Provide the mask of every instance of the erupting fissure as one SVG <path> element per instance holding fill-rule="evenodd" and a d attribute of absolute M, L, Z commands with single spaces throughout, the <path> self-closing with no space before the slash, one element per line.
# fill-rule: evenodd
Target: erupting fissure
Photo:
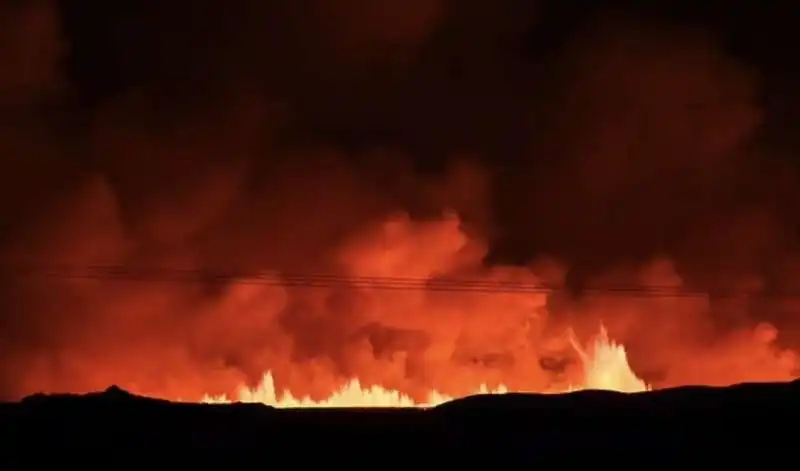
<path fill-rule="evenodd" d="M 363 387 L 357 378 L 350 381 L 327 398 L 317 402 L 307 397 L 296 398 L 288 390 L 279 394 L 276 390 L 271 372 L 267 372 L 258 386 L 252 389 L 245 387 L 240 388 L 237 396 L 233 401 L 224 395 L 220 396 L 204 396 L 203 403 L 227 403 L 234 402 L 259 403 L 282 408 L 345 407 L 432 407 L 456 399 L 436 391 L 431 391 L 426 401 L 418 402 L 398 391 L 384 388 L 379 386 Z M 583 365 L 584 379 L 582 384 L 563 391 L 518 391 L 521 392 L 569 392 L 581 390 L 608 390 L 627 393 L 642 392 L 651 388 L 634 373 L 629 364 L 624 346 L 610 340 L 604 327 L 600 332 L 588 350 L 584 350 L 574 341 L 573 344 L 579 354 Z M 503 394 L 510 391 L 505 385 L 492 389 L 482 384 L 473 394 Z"/>

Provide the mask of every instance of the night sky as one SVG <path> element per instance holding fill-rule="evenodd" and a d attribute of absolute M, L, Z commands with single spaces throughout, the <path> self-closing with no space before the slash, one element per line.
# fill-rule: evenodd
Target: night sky
<path fill-rule="evenodd" d="M 795 58 L 797 10 L 786 2 L 604 2 L 470 1 L 418 0 L 407 2 L 345 0 L 332 2 L 244 1 L 231 4 L 201 0 L 188 7 L 153 1 L 122 1 L 99 6 L 94 1 L 62 1 L 64 35 L 69 47 L 65 70 L 77 107 L 94 111 L 132 95 L 144 97 L 160 116 L 176 120 L 211 112 L 229 100 L 259 101 L 252 113 L 268 108 L 279 123 L 271 138 L 285 142 L 320 143 L 344 150 L 344 159 L 363 160 L 373 149 L 402 153 L 418 170 L 442 172 L 454 154 L 476 159 L 495 173 L 492 225 L 502 256 L 525 259 L 542 251 L 587 261 L 609 263 L 617 257 L 648 257 L 655 251 L 708 250 L 692 246 L 695 222 L 732 207 L 767 204 L 784 219 L 794 217 L 793 202 L 770 194 L 779 190 L 761 174 L 775 172 L 785 177 L 783 165 L 797 150 L 793 132 L 800 107 L 796 84 L 800 69 Z M 725 162 L 714 175 L 699 176 L 701 169 L 687 136 L 656 135 L 666 126 L 685 127 L 675 132 L 704 134 L 703 126 L 727 127 L 725 106 L 751 107 L 754 121 L 742 140 L 733 144 L 753 168 L 723 177 Z M 620 143 L 594 143 L 603 126 L 626 126 Z M 618 194 L 592 194 L 583 178 L 607 180 Z M 604 175 L 605 159 L 613 159 L 629 177 Z M 654 131 L 638 129 L 636 113 L 650 113 Z M 713 61 L 729 61 L 731 70 L 705 71 Z M 708 123 L 691 124 L 692 115 L 708 110 Z M 638 81 L 638 73 L 647 74 L 634 90 L 625 90 L 624 80 Z M 589 176 L 577 177 L 573 169 L 592 166 Z M 647 182 L 647 169 L 661 182 Z M 633 140 L 640 141 L 639 149 L 629 149 Z"/>

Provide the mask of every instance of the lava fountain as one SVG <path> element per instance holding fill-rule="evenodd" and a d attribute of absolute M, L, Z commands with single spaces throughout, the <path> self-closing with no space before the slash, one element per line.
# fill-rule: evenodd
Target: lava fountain
<path fill-rule="evenodd" d="M 232 400 L 225 396 L 204 396 L 203 403 L 228 403 L 232 402 L 259 403 L 281 408 L 350 407 L 432 407 L 456 399 L 436 391 L 431 391 L 425 402 L 416 402 L 410 397 L 397 391 L 376 386 L 370 387 L 363 387 L 358 379 L 353 379 L 321 401 L 315 401 L 307 397 L 295 397 L 289 391 L 277 392 L 271 372 L 266 372 L 260 384 L 252 389 L 244 387 L 239 388 L 236 399 Z M 648 391 L 650 387 L 633 372 L 629 364 L 625 347 L 609 339 L 606 329 L 602 328 L 589 349 L 584 350 L 577 343 L 573 342 L 583 364 L 584 378 L 583 384 L 569 388 L 565 391 L 546 391 L 550 393 L 561 393 L 582 390 L 607 390 L 628 393 Z M 510 391 L 504 385 L 493 390 L 482 384 L 473 394 L 503 394 Z"/>

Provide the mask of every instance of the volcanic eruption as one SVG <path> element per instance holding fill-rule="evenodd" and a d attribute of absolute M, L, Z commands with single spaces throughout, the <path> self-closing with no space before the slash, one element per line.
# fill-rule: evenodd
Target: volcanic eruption
<path fill-rule="evenodd" d="M 796 332 L 798 307 L 797 166 L 767 144 L 769 121 L 758 70 L 722 47 L 713 34 L 647 17 L 615 13 L 592 16 L 555 41 L 533 12 L 510 0 L 480 6 L 475 2 L 414 1 L 400 16 L 353 1 L 311 1 L 303 16 L 289 2 L 243 2 L 241 9 L 200 2 L 192 13 L 169 6 L 151 15 L 108 15 L 94 25 L 107 41 L 69 31 L 70 11 L 45 0 L 0 6 L 0 153 L 2 160 L 0 248 L 0 396 L 16 399 L 38 392 L 89 392 L 116 385 L 133 393 L 174 400 L 263 402 L 280 406 L 347 405 L 426 406 L 480 392 L 564 392 L 590 388 L 633 392 L 691 384 L 728 385 L 746 381 L 787 381 L 800 374 Z M 517 46 L 525 41 L 550 45 L 547 53 Z M 171 34 L 176 24 L 189 25 L 185 34 Z"/>

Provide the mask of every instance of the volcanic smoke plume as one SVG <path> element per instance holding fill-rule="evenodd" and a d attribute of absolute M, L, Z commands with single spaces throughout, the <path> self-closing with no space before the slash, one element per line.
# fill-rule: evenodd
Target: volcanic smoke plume
<path fill-rule="evenodd" d="M 202 1 L 190 12 L 167 6 L 147 15 L 102 19 L 126 37 L 112 40 L 102 70 L 118 77 L 116 86 L 86 98 L 87 80 L 74 71 L 83 45 L 61 30 L 66 14 L 48 1 L 24 1 L 0 8 L 0 107 L 2 298 L 0 393 L 9 399 L 40 391 L 90 391 L 116 384 L 134 392 L 172 398 L 197 399 L 256 385 L 269 370 L 278 388 L 321 399 L 351 379 L 421 397 L 433 389 L 452 396 L 472 393 L 480 384 L 520 391 L 555 390 L 580 382 L 583 371 L 572 338 L 586 343 L 605 324 L 611 337 L 627 347 L 633 369 L 655 387 L 789 379 L 798 374 L 797 339 L 784 334 L 797 326 L 798 303 L 790 296 L 798 280 L 798 242 L 794 233 L 797 168 L 776 159 L 758 137 L 767 122 L 759 100 L 759 73 L 720 49 L 713 35 L 641 17 L 600 14 L 572 33 L 534 66 L 511 53 L 540 18 L 536 12 L 468 2 L 460 6 L 438 0 L 397 1 L 314 0 L 303 13 L 285 2 L 242 2 L 241 9 Z M 19 269 L 55 265 L 155 270 L 164 276 L 134 278 L 45 276 L 45 271 Z M 287 274 L 328 275 L 326 283 L 286 283 Z M 482 289 L 435 289 L 446 279 L 470 280 Z M 393 279 L 413 287 L 393 290 L 373 282 Z M 203 280 L 178 280 L 170 273 L 205 273 Z M 547 285 L 552 291 L 511 288 Z M 183 24 L 185 33 L 166 33 Z"/>

